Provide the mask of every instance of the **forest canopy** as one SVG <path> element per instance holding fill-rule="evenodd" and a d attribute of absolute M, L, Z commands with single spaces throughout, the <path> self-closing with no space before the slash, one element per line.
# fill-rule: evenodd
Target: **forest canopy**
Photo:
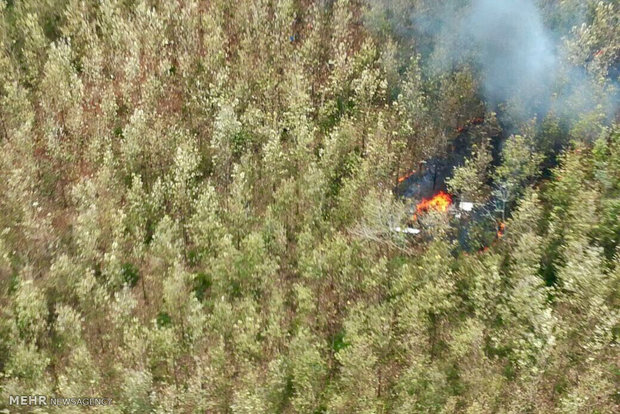
<path fill-rule="evenodd" d="M 90 408 L 108 413 L 617 413 L 620 408 L 618 351 L 620 265 L 620 5 L 614 0 L 242 0 L 0 0 L 0 409 L 13 413 L 10 395 L 112 398 L 112 404 Z M 83 412 L 84 406 L 47 407 L 42 412 Z"/>

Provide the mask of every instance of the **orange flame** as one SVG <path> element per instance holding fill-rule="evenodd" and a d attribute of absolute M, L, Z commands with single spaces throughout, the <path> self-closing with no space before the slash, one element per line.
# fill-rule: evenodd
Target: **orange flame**
<path fill-rule="evenodd" d="M 497 233 L 497 237 L 498 239 L 502 237 L 504 233 L 505 229 L 505 223 L 501 222 L 503 223 L 499 223 L 499 225 Z"/>
<path fill-rule="evenodd" d="M 460 134 L 461 133 L 466 132 L 469 128 L 470 126 L 475 125 L 479 125 L 483 124 L 485 120 L 484 117 L 476 117 L 466 121 L 465 124 L 456 128 L 456 132 Z"/>
<path fill-rule="evenodd" d="M 440 212 L 444 212 L 448 209 L 452 202 L 452 197 L 448 194 L 442 191 L 441 191 L 430 199 L 423 199 L 416 207 L 416 214 L 414 214 L 413 219 L 416 220 L 418 215 L 419 214 L 427 212 L 431 210 L 439 211 Z"/>
<path fill-rule="evenodd" d="M 413 175 L 416 171 L 415 170 L 405 174 L 405 175 L 398 178 L 398 183 L 401 183 Z"/>

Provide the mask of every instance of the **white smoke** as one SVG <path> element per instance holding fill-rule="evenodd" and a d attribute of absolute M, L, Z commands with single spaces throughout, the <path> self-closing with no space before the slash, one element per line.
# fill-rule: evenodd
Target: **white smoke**
<path fill-rule="evenodd" d="M 574 120 L 579 114 L 590 112 L 597 108 L 611 118 L 617 111 L 618 97 L 616 79 L 607 79 L 602 86 L 600 79 L 587 73 L 586 68 L 571 66 L 566 58 L 561 37 L 569 33 L 556 33 L 544 24 L 542 11 L 535 0 L 447 0 L 441 1 L 419 0 L 415 2 L 384 0 L 371 0 L 371 16 L 377 26 L 383 23 L 380 16 L 390 22 L 393 32 L 402 43 L 412 46 L 415 52 L 426 56 L 426 68 L 433 72 L 449 72 L 465 65 L 473 67 L 478 73 L 484 98 L 491 107 L 502 105 L 511 117 L 523 120 L 536 115 L 541 119 L 550 111 Z M 586 17 L 578 13 L 570 21 L 581 22 Z"/>
<path fill-rule="evenodd" d="M 541 104 L 538 100 L 548 92 L 554 83 L 558 60 L 552 38 L 545 28 L 538 9 L 531 0 L 474 0 L 469 13 L 465 15 L 461 23 L 460 36 L 470 41 L 468 52 L 473 54 L 475 61 L 479 64 L 485 96 L 492 104 L 516 98 L 522 102 L 537 106 Z"/>

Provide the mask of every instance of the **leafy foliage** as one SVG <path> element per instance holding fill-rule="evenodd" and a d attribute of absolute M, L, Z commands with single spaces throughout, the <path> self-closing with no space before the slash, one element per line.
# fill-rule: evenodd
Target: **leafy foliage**
<path fill-rule="evenodd" d="M 109 412 L 350 413 L 617 412 L 617 358 L 620 221 L 620 132 L 606 106 L 617 86 L 619 8 L 615 2 L 543 1 L 544 21 L 563 38 L 563 73 L 584 73 L 591 87 L 573 91 L 564 110 L 557 105 L 532 120 L 505 103 L 494 108 L 484 100 L 479 69 L 469 60 L 441 68 L 443 39 L 424 19 L 444 14 L 447 2 L 335 0 L 171 1 L 0 0 L 0 409 L 7 405 L 9 395 L 102 396 L 115 400 Z M 473 149 L 447 182 L 453 195 L 479 204 L 501 200 L 501 232 L 482 221 L 470 231 L 482 250 L 463 249 L 449 215 L 431 213 L 420 220 L 428 231 L 418 237 L 393 230 L 408 227 L 410 206 L 392 191 L 403 171 L 412 171 L 425 159 L 450 155 L 461 139 Z M 468 2 L 453 2 L 458 12 Z"/>

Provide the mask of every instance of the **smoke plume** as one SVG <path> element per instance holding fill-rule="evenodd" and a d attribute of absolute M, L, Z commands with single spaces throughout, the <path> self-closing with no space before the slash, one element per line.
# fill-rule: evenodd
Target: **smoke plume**
<path fill-rule="evenodd" d="M 493 104 L 516 98 L 520 102 L 538 107 L 544 103 L 539 101 L 549 95 L 549 91 L 553 84 L 557 66 L 557 57 L 552 38 L 545 28 L 538 10 L 531 0 L 475 0 L 471 7 L 471 11 L 464 16 L 458 34 L 461 39 L 469 40 L 469 47 L 467 51 L 473 55 L 480 68 L 485 96 Z"/>
<path fill-rule="evenodd" d="M 392 31 L 402 43 L 410 44 L 417 53 L 422 53 L 427 69 L 434 73 L 451 71 L 465 65 L 473 67 L 478 73 L 481 84 L 481 92 L 489 105 L 494 108 L 501 104 L 511 117 L 524 120 L 536 115 L 541 118 L 551 110 L 558 115 L 576 119 L 577 115 L 599 110 L 612 118 L 617 111 L 618 97 L 616 79 L 606 79 L 603 83 L 597 75 L 590 74 L 583 66 L 578 67 L 570 65 L 562 38 L 571 34 L 565 26 L 562 33 L 554 32 L 544 24 L 542 11 L 535 0 L 452 0 L 437 2 L 422 0 L 413 3 L 385 0 L 373 0 L 371 17 L 375 24 L 380 24 L 379 14 L 390 22 Z M 578 12 L 571 24 L 583 23 L 585 16 Z"/>

